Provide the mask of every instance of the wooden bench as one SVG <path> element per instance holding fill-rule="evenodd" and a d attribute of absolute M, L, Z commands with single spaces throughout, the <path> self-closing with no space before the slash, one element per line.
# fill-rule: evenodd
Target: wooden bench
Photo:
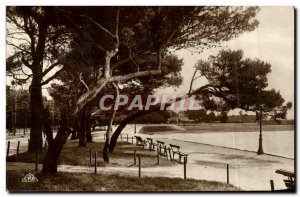
<path fill-rule="evenodd" d="M 157 140 L 158 150 L 159 150 L 159 154 L 167 158 L 168 158 L 168 151 L 167 153 L 168 149 L 163 141 L 161 141 Z M 171 156 L 170 157 L 171 159 Z"/>
<path fill-rule="evenodd" d="M 153 144 L 153 139 L 151 138 L 146 138 L 148 142 L 149 146 L 149 150 L 151 153 L 152 149 L 154 151 L 156 146 L 158 145 L 154 143 Z"/>
<path fill-rule="evenodd" d="M 285 179 L 282 181 L 284 181 L 287 188 L 288 189 L 295 189 L 295 176 L 294 172 L 289 171 L 280 169 L 278 170 L 275 171 L 275 172 L 282 175 L 287 177 L 289 179 Z"/>
<path fill-rule="evenodd" d="M 187 156 L 189 155 L 181 152 L 180 151 L 180 146 L 175 145 L 171 144 L 170 145 L 171 149 L 173 153 L 173 160 L 175 160 L 175 154 L 178 154 L 178 162 L 181 163 L 182 163 L 181 160 L 181 158 L 186 158 L 186 162 L 187 160 Z"/>
<path fill-rule="evenodd" d="M 148 145 L 146 144 L 148 143 L 139 136 L 135 136 L 136 140 L 136 145 L 139 146 L 143 146 L 144 149 L 144 146 Z"/>

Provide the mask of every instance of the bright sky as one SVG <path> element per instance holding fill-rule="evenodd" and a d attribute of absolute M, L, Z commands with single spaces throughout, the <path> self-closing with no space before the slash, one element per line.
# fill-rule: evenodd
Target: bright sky
<path fill-rule="evenodd" d="M 279 90 L 286 102 L 290 100 L 293 104 L 293 108 L 288 111 L 287 119 L 294 119 L 294 40 L 294 7 L 262 7 L 256 18 L 258 19 L 260 23 L 257 29 L 251 32 L 242 34 L 237 38 L 222 44 L 221 48 L 206 50 L 201 54 L 193 54 L 186 50 L 181 50 L 176 53 L 179 57 L 184 59 L 184 65 L 181 73 L 184 79 L 183 84 L 176 90 L 176 94 L 183 94 L 187 93 L 194 70 L 193 68 L 196 62 L 200 59 L 207 60 L 208 55 L 216 55 L 220 49 L 224 49 L 228 48 L 232 50 L 242 49 L 244 52 L 244 56 L 250 58 L 257 58 L 271 64 L 272 72 L 268 75 L 269 87 L 267 88 Z M 168 88 L 157 92 L 160 94 L 174 94 L 174 88 Z M 197 80 L 192 87 L 199 87 L 205 83 L 205 81 Z M 238 114 L 236 110 L 233 114 Z"/>

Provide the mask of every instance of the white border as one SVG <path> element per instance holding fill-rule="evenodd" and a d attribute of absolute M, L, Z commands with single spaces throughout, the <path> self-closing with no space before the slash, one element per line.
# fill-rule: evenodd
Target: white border
<path fill-rule="evenodd" d="M 0 3 L 0 20 L 1 30 L 0 28 L 1 46 L 2 51 L 0 54 L 1 65 L 0 74 L 0 86 L 1 84 L 0 92 L 1 96 L 0 97 L 0 131 L 1 139 L 0 141 L 1 153 L 0 157 L 2 161 L 2 165 L 0 165 L 0 196 L 6 196 L 11 195 L 6 190 L 6 186 L 5 155 L 5 116 L 6 104 L 5 87 L 5 7 L 8 5 L 145 5 L 143 6 L 150 5 L 233 5 L 237 6 L 244 5 L 242 6 L 258 5 L 262 6 L 266 5 L 285 6 L 295 6 L 298 12 L 296 12 L 298 20 L 296 26 L 298 30 L 299 24 L 299 20 L 298 16 L 299 10 L 299 0 L 254 0 L 245 2 L 240 0 L 229 0 L 225 1 L 217 0 L 203 0 L 199 1 L 191 0 L 161 0 L 157 1 L 151 0 L 145 0 L 141 1 L 135 0 L 120 0 L 116 1 L 108 0 L 84 0 L 80 1 L 68 0 L 61 1 L 45 0 L 30 0 L 26 1 L 22 0 L 14 0 L 6 1 L 2 0 Z M 296 80 L 297 93 L 299 91 L 299 86 Z M 107 195 L 111 196 L 113 194 L 95 194 L 98 195 Z M 63 196 L 67 194 L 56 194 L 56 196 Z M 299 76 L 300 72 L 298 67 L 297 72 L 297 76 Z M 299 50 L 297 50 L 296 56 L 299 57 Z M 124 194 L 122 196 L 128 196 L 133 194 Z M 297 136 L 297 143 L 299 139 L 299 133 Z M 257 196 L 260 196 L 264 194 L 254 194 Z M 298 111 L 298 106 L 294 108 Z M 207 195 L 201 193 L 197 195 Z M 178 194 L 181 195 L 190 195 L 188 194 Z M 297 165 L 297 169 L 299 169 L 299 165 Z M 215 196 L 220 194 L 212 194 Z M 296 39 L 296 40 L 298 45 L 298 39 Z M 135 195 L 142 195 L 140 194 L 134 194 Z M 299 151 L 297 148 L 297 154 Z M 164 195 L 170 195 L 169 193 Z M 242 193 L 237 194 L 241 195 Z M 298 117 L 296 116 L 298 121 Z"/>

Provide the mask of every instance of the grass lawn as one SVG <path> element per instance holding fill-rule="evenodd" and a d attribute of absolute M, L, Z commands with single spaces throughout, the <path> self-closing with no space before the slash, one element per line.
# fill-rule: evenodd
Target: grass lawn
<path fill-rule="evenodd" d="M 102 166 L 108 165 L 103 162 L 102 155 L 102 150 L 105 142 L 97 142 L 87 143 L 86 147 L 78 147 L 78 141 L 68 141 L 64 146 L 59 159 L 59 164 L 74 165 L 79 165 L 90 166 L 90 149 L 92 149 L 92 156 L 94 157 L 94 153 L 97 151 L 98 158 L 97 165 Z M 116 166 L 125 166 L 129 167 L 134 166 L 134 150 L 136 150 L 136 154 L 141 155 L 143 159 L 142 166 L 147 167 L 157 166 L 156 152 L 150 152 L 145 146 L 145 149 L 139 146 L 129 143 L 123 141 L 119 141 L 113 153 L 111 154 L 110 163 L 109 165 Z M 19 162 L 31 163 L 35 163 L 35 154 L 26 152 L 19 154 L 18 159 Z M 176 163 L 166 159 L 160 157 L 160 166 L 166 166 L 175 165 Z M 38 162 L 42 164 L 45 152 L 39 154 L 39 158 Z M 16 161 L 15 155 L 8 157 L 7 161 Z M 94 158 L 92 159 L 92 165 L 94 165 Z"/>
<path fill-rule="evenodd" d="M 24 171 L 17 171 L 13 170 L 11 171 L 7 171 L 7 189 L 11 192 L 39 192 L 61 191 L 65 192 L 72 191 L 103 191 L 101 192 L 110 191 L 114 192 L 123 191 L 151 192 L 164 191 L 239 191 L 240 189 L 233 186 L 222 183 L 212 181 L 208 181 L 188 179 L 184 180 L 179 178 L 151 177 L 141 177 L 143 178 L 123 176 L 117 174 L 99 174 L 75 173 L 58 173 L 57 175 L 45 177 L 41 174 L 37 174 L 35 175 L 39 181 L 31 183 L 25 183 L 20 180 L 28 173 Z"/>

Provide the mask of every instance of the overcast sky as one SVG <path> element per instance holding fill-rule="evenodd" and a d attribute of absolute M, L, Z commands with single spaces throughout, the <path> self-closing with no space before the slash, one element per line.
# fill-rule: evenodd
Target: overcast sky
<path fill-rule="evenodd" d="M 216 55 L 219 50 L 228 48 L 233 50 L 242 49 L 245 57 L 254 58 L 258 58 L 271 64 L 272 72 L 268 75 L 269 85 L 268 89 L 274 88 L 280 91 L 285 101 L 290 101 L 294 104 L 294 11 L 293 7 L 269 7 L 261 7 L 260 11 L 256 17 L 260 23 L 257 29 L 251 32 L 242 34 L 237 38 L 222 44 L 221 48 L 206 50 L 201 54 L 193 54 L 186 50 L 182 50 L 175 53 L 181 58 L 183 58 L 184 63 L 181 75 L 182 74 L 184 80 L 182 85 L 177 89 L 176 94 L 184 94 L 188 92 L 190 80 L 192 77 L 194 71 L 193 67 L 198 60 L 201 59 L 207 60 L 208 55 Z M 168 89 L 158 91 L 158 93 L 170 94 L 174 93 L 174 88 L 166 88 Z M 206 81 L 196 80 L 193 87 L 200 87 Z M 288 112 L 288 119 L 294 118 L 294 108 Z"/>

